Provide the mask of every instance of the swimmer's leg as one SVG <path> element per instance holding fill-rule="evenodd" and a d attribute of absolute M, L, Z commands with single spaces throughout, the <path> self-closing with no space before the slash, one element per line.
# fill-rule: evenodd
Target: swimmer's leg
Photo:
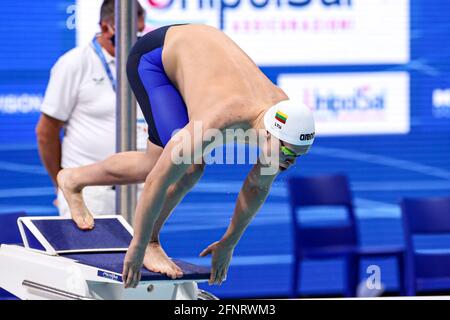
<path fill-rule="evenodd" d="M 103 161 L 90 165 L 77 168 L 64 169 L 60 171 L 57 177 L 58 186 L 62 191 L 71 211 L 72 218 L 80 229 L 86 230 L 94 228 L 94 219 L 85 204 L 82 195 L 83 188 L 88 186 L 109 185 L 120 185 L 144 182 L 146 178 L 158 159 L 162 151 L 162 148 L 148 141 L 146 152 L 124 152 L 115 154 Z"/>
<path fill-rule="evenodd" d="M 150 242 L 146 250 L 144 258 L 144 266 L 148 269 L 154 272 L 160 272 L 174 279 L 182 276 L 183 274 L 181 269 L 173 262 L 169 258 L 161 246 L 159 236 L 162 227 L 174 209 L 199 180 L 203 174 L 204 170 L 205 164 L 197 164 L 190 167 L 186 173 L 177 183 L 170 186 L 167 191 L 166 200 L 160 215 L 154 225 Z"/>

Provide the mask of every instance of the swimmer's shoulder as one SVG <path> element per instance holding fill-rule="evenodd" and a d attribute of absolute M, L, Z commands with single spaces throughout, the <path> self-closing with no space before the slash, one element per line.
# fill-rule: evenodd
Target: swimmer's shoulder
<path fill-rule="evenodd" d="M 208 109 L 207 115 L 205 118 L 209 119 L 209 122 L 211 126 L 220 130 L 225 129 L 243 129 L 245 130 L 251 128 L 256 117 L 261 113 L 261 109 L 258 105 L 254 105 L 249 99 L 241 97 L 235 95 L 228 98 L 227 101 L 224 101 L 216 106 Z"/>
<path fill-rule="evenodd" d="M 207 25 L 203 24 L 183 24 L 181 25 L 174 25 L 169 28 L 166 36 L 170 42 L 180 42 L 188 41 L 193 39 L 198 41 L 198 39 L 212 35 L 216 36 L 225 34 L 222 31 L 212 26 Z"/>
<path fill-rule="evenodd" d="M 186 23 L 188 24 L 181 24 L 171 25 L 170 30 L 175 29 L 173 30 L 177 30 L 181 32 L 191 31 L 192 32 L 220 32 L 222 31 L 212 26 L 204 24 L 190 23 Z"/>

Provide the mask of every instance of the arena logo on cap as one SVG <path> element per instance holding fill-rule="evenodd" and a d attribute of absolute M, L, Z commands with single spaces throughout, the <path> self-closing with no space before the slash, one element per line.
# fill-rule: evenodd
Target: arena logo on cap
<path fill-rule="evenodd" d="M 300 141 L 306 141 L 313 140 L 315 136 L 315 135 L 314 131 L 313 133 L 307 134 L 301 134 L 300 137 Z"/>

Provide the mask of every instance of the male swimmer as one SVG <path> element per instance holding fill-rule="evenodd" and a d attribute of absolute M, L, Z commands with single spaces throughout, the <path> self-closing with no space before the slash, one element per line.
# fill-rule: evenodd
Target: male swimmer
<path fill-rule="evenodd" d="M 306 153 L 314 141 L 314 123 L 312 115 L 307 107 L 293 103 L 283 91 L 272 83 L 249 57 L 224 33 L 212 27 L 201 25 L 173 25 L 160 28 L 149 33 L 139 40 L 130 52 L 127 67 L 128 80 L 149 125 L 149 139 L 146 152 L 125 152 L 116 154 L 101 162 L 83 167 L 62 170 L 58 175 L 58 182 L 69 204 L 73 220 L 80 229 L 92 229 L 95 221 L 83 202 L 81 191 L 84 187 L 96 185 L 117 185 L 145 182 L 144 189 L 138 201 L 135 214 L 134 235 L 124 260 L 123 277 L 125 287 L 136 287 L 140 279 L 141 265 L 152 271 L 165 274 L 173 279 L 182 277 L 182 271 L 167 255 L 161 246 L 159 236 L 161 228 L 175 207 L 202 176 L 205 164 L 196 158 L 209 143 L 203 141 L 203 136 L 194 133 L 194 124 L 200 122 L 204 132 L 209 129 L 217 129 L 224 133 L 226 129 L 263 130 L 267 146 L 275 144 L 279 151 L 278 165 L 273 175 L 262 174 L 264 167 L 269 165 L 259 160 L 251 169 L 241 188 L 230 224 L 220 240 L 210 245 L 200 253 L 202 257 L 212 254 L 212 263 L 210 284 L 221 284 L 226 277 L 234 249 L 245 230 L 267 197 L 271 186 L 279 172 L 285 170 L 295 163 L 296 158 Z M 172 157 L 178 147 L 179 136 L 192 137 L 189 155 L 193 162 L 177 164 Z M 180 129 L 172 138 L 173 131 Z"/>

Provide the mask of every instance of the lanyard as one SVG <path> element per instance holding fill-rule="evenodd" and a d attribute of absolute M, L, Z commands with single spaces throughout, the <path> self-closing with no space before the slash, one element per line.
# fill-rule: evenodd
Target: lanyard
<path fill-rule="evenodd" d="M 107 62 L 104 54 L 102 50 L 100 45 L 97 40 L 95 36 L 92 41 L 93 47 L 96 53 L 100 59 L 107 74 L 109 78 L 112 85 L 114 91 L 116 91 L 116 81 L 109 66 Z"/>

